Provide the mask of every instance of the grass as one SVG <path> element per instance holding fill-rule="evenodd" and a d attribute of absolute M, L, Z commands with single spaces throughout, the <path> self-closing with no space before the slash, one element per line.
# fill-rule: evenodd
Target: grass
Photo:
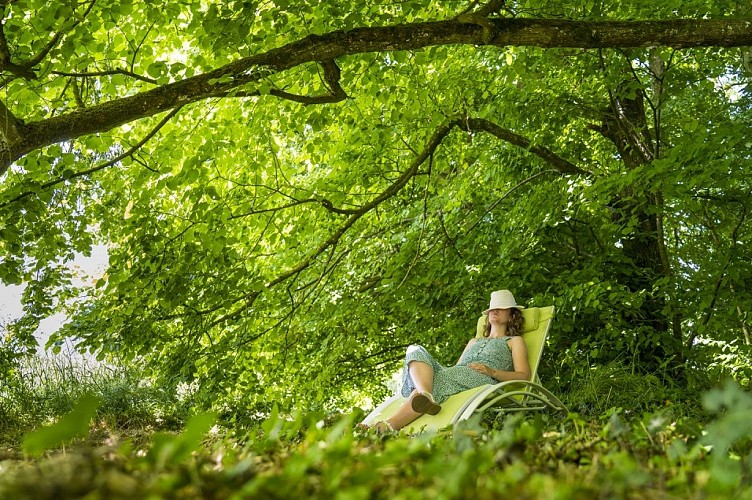
<path fill-rule="evenodd" d="M 476 420 L 443 432 L 416 436 L 391 435 L 380 437 L 354 429 L 352 418 L 344 416 L 325 425 L 307 419 L 278 419 L 244 431 L 216 428 L 206 433 L 207 419 L 197 429 L 189 424 L 182 434 L 157 434 L 137 446 L 128 438 L 93 434 L 71 448 L 54 451 L 37 461 L 20 460 L 0 477 L 0 495 L 12 498 L 216 498 L 440 498 L 497 498 L 504 495 L 519 498 L 748 498 L 752 491 L 749 474 L 742 471 L 743 461 L 713 455 L 702 443 L 696 427 L 654 415 L 631 421 L 615 414 L 600 422 L 585 421 L 573 414 L 564 420 L 513 417 L 489 427 Z"/>
<path fill-rule="evenodd" d="M 181 426 L 189 410 L 189 401 L 185 398 L 178 398 L 175 393 L 151 384 L 133 367 L 113 365 L 78 356 L 61 355 L 57 356 L 35 356 L 27 358 L 4 380 L 0 392 L 0 440 L 17 442 L 21 434 L 55 419 L 71 411 L 76 401 L 86 394 L 93 394 L 101 400 L 96 418 L 110 427 L 121 429 L 133 428 L 144 429 L 176 429 Z"/>
<path fill-rule="evenodd" d="M 746 424 L 752 417 L 752 396 L 733 384 L 703 396 L 704 418 L 697 420 L 684 404 L 667 404 L 666 393 L 626 407 L 651 388 L 652 381 L 627 378 L 618 370 L 594 374 L 566 398 L 585 402 L 586 413 L 571 413 L 564 419 L 549 415 L 509 417 L 500 422 L 475 419 L 439 433 L 410 436 L 399 434 L 379 436 L 355 428 L 359 415 L 276 414 L 263 422 L 242 427 L 230 425 L 207 413 L 189 418 L 185 402 L 140 380 L 132 369 L 94 364 L 82 366 L 54 360 L 36 360 L 24 368 L 25 376 L 3 390 L 4 404 L 10 395 L 26 398 L 2 408 L 12 419 L 3 423 L 0 463 L 0 498 L 215 498 L 219 499 L 264 498 L 496 498 L 500 497 L 562 499 L 589 498 L 752 498 L 752 432 Z M 22 453 L 30 431 L 71 410 L 80 412 L 75 399 L 87 392 L 96 393 L 100 403 L 89 426 L 80 437 L 63 441 L 51 439 L 40 457 Z M 163 425 L 168 414 L 178 425 Z M 659 402 L 650 408 L 644 401 Z"/>
<path fill-rule="evenodd" d="M 624 408 L 636 413 L 640 413 L 663 405 L 667 397 L 667 392 L 656 377 L 649 375 L 634 374 L 628 367 L 616 364 L 592 368 L 584 373 L 574 381 L 567 397 L 570 408 L 582 414 L 601 414 L 611 408 Z"/>

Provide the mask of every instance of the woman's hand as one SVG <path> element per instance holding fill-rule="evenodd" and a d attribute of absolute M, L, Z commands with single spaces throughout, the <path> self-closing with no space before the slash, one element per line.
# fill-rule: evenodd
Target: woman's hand
<path fill-rule="evenodd" d="M 495 378 L 494 376 L 495 370 L 491 368 L 484 364 L 476 362 L 474 362 L 467 365 L 470 368 L 482 374 L 490 377 Z"/>

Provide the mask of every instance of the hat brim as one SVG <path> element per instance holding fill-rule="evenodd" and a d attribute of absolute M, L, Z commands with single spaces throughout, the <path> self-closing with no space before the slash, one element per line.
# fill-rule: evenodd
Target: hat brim
<path fill-rule="evenodd" d="M 481 313 L 487 315 L 491 310 L 498 309 L 509 309 L 513 308 L 520 309 L 520 310 L 525 309 L 525 306 L 515 305 L 517 306 L 504 307 L 506 308 L 498 307 L 486 310 Z"/>

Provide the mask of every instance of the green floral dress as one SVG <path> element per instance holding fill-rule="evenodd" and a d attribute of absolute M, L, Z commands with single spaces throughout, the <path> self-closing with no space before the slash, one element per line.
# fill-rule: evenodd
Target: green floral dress
<path fill-rule="evenodd" d="M 469 364 L 475 362 L 481 363 L 498 370 L 513 371 L 513 362 L 510 348 L 506 342 L 513 337 L 501 337 L 497 338 L 479 338 L 463 355 L 457 365 L 449 367 L 445 367 L 438 363 L 422 346 L 412 345 L 408 347 L 403 368 L 401 395 L 407 398 L 415 388 L 408 371 L 409 364 L 414 361 L 424 362 L 432 366 L 434 371 L 433 397 L 437 403 L 443 402 L 450 396 L 468 389 L 488 384 L 494 384 L 498 381 L 467 366 Z"/>

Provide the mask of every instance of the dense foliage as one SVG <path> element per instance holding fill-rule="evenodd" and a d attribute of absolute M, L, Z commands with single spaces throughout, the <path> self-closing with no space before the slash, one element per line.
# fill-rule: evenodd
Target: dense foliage
<path fill-rule="evenodd" d="M 339 416 L 308 413 L 286 418 L 275 412 L 260 425 L 231 431 L 214 425 L 214 415 L 198 415 L 190 419 L 181 434 L 142 435 L 101 424 L 89 430 L 79 429 L 81 420 L 65 420 L 25 436 L 22 449 L 40 460 L 33 464 L 14 454 L 0 462 L 0 496 L 19 499 L 72 498 L 354 498 L 493 498 L 512 496 L 527 498 L 747 498 L 752 492 L 752 441 L 746 427 L 752 407 L 752 398 L 733 384 L 709 393 L 703 397 L 704 409 L 714 416 L 710 424 L 682 415 L 683 409 L 669 406 L 654 412 L 637 415 L 616 407 L 589 422 L 574 412 L 564 419 L 510 417 L 490 427 L 475 419 L 453 429 L 412 437 L 389 435 L 380 438 L 352 428 L 358 414 Z M 71 416 L 96 411 L 96 399 L 87 396 L 76 406 Z M 45 449 L 68 444 L 61 452 L 46 454 Z M 60 439 L 80 436 L 74 447 Z"/>
<path fill-rule="evenodd" d="M 557 306 L 558 313 L 541 375 L 559 393 L 569 392 L 596 366 L 654 378 L 657 387 L 700 387 L 730 374 L 749 388 L 751 282 L 750 175 L 750 33 L 727 28 L 728 41 L 692 42 L 656 43 L 636 35 L 631 45 L 554 48 L 531 35 L 517 46 L 505 24 L 564 19 L 580 30 L 595 21 L 702 19 L 728 23 L 752 18 L 750 3 L 712 0 L 615 2 L 526 0 L 492 3 L 491 24 L 469 3 L 412 1 L 391 3 L 144 1 L 95 2 L 2 1 L 2 131 L 11 159 L 0 181 L 0 281 L 25 284 L 26 315 L 4 333 L 1 367 L 6 374 L 32 345 L 39 320 L 60 309 L 72 319 L 57 335 L 75 338 L 83 348 L 148 369 L 164 388 L 199 381 L 201 405 L 242 419 L 269 413 L 274 402 L 284 408 L 329 409 L 380 398 L 406 344 L 427 343 L 445 361 L 455 360 L 491 290 L 510 287 L 524 304 Z M 69 264 L 78 252 L 87 254 L 96 243 L 109 247 L 109 269 L 95 284 L 78 285 Z M 433 41 L 422 45 L 402 33 L 423 33 Z M 383 46 L 356 44 L 383 33 Z M 267 61 L 232 73 L 233 63 Z M 709 23 L 700 35 L 709 37 L 719 25 Z M 331 47 L 346 35 L 351 45 Z M 401 25 L 400 32 L 376 28 Z"/>

